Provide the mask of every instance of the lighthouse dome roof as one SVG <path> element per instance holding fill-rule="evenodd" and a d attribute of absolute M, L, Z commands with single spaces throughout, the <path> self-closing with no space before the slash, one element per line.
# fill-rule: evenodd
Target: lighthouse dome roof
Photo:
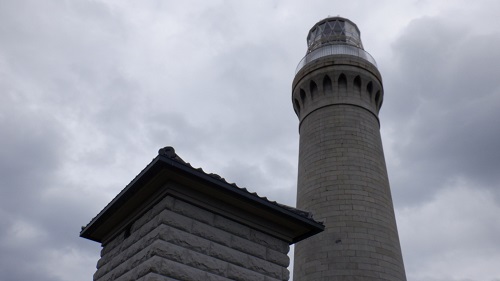
<path fill-rule="evenodd" d="M 336 16 L 338 17 L 329 17 L 322 20 L 315 24 L 310 30 L 307 37 L 308 53 L 324 45 L 337 44 L 345 44 L 354 46 L 363 49 L 362 43 L 359 30 L 355 23 L 354 23 L 348 19 Z"/>

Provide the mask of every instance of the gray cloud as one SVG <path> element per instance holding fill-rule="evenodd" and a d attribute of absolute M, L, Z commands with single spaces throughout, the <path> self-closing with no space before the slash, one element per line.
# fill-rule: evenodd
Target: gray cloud
<path fill-rule="evenodd" d="M 385 98 L 381 116 L 383 138 L 409 280 L 493 280 L 497 275 L 499 230 L 496 226 L 499 197 L 499 155 L 495 145 L 500 141 L 497 126 L 500 87 L 498 83 L 500 34 L 494 28 L 499 8 L 495 1 L 465 5 L 428 2 L 362 2 L 350 3 L 322 1 L 313 4 L 287 1 L 189 3 L 165 1 L 148 1 L 134 4 L 110 1 L 26 1 L 0 2 L 0 199 L 0 271 L 6 280 L 91 280 L 99 254 L 99 244 L 78 238 L 78 231 L 110 201 L 156 154 L 160 147 L 171 144 L 185 160 L 280 203 L 294 204 L 297 164 L 298 122 L 291 105 L 290 90 L 296 64 L 306 52 L 305 36 L 311 25 L 325 16 L 339 14 L 355 21 L 361 29 L 365 46 L 378 61 L 384 78 Z"/>
<path fill-rule="evenodd" d="M 400 210 L 398 217 L 408 276 L 414 280 L 492 280 L 496 273 L 492 262 L 498 260 L 497 249 L 490 247 L 497 244 L 500 231 L 498 227 L 498 212 L 500 156 L 497 147 L 500 140 L 500 134 L 495 121 L 499 119 L 498 107 L 500 94 L 500 85 L 495 77 L 500 70 L 496 62 L 500 60 L 497 50 L 500 42 L 500 34 L 496 32 L 478 35 L 479 26 L 447 19 L 443 17 L 425 17 L 411 22 L 398 40 L 393 44 L 394 58 L 397 64 L 392 65 L 386 90 L 386 99 L 384 120 L 390 141 L 389 150 L 395 161 L 388 161 L 391 178 L 395 201 Z M 441 268 L 453 268 L 453 272 L 444 272 Z"/>
<path fill-rule="evenodd" d="M 396 184 L 406 186 L 405 193 L 409 196 L 400 200 L 412 200 L 428 198 L 448 181 L 460 177 L 464 177 L 491 189 L 496 192 L 500 179 L 497 172 L 500 168 L 500 155 L 496 147 L 500 140 L 500 134 L 495 123 L 500 117 L 497 107 L 499 101 L 500 87 L 494 76 L 500 71 L 500 67 L 493 62 L 500 60 L 499 56 L 495 50 L 500 42 L 500 33 L 495 33 L 477 37 L 471 25 L 453 25 L 438 18 L 422 18 L 411 23 L 404 34 L 394 45 L 396 59 L 398 63 L 393 70 L 393 80 L 397 82 L 389 87 L 394 96 L 388 98 L 388 124 L 399 139 L 393 146 L 396 154 L 408 161 L 397 164 L 407 168 L 409 172 L 394 176 Z M 407 183 L 417 174 L 422 176 L 412 184 Z"/>

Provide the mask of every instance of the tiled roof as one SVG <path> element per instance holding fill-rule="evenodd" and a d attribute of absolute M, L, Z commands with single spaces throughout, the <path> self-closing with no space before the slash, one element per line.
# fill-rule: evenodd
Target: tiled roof
<path fill-rule="evenodd" d="M 158 156 L 153 159 L 120 193 L 116 195 L 114 199 L 89 222 L 86 226 L 82 226 L 81 236 L 95 223 L 107 214 L 109 214 L 116 205 L 122 204 L 131 194 L 131 189 L 135 189 L 140 181 L 145 177 L 147 178 L 146 174 L 150 174 L 157 167 L 159 162 L 167 162 L 199 178 L 204 178 L 210 180 L 216 184 L 230 190 L 234 189 L 233 191 L 250 199 L 251 200 L 264 205 L 273 206 L 278 210 L 282 210 L 282 212 L 292 214 L 305 220 L 313 224 L 323 226 L 323 223 L 314 220 L 311 213 L 289 206 L 272 201 L 265 197 L 260 197 L 257 193 L 249 191 L 245 188 L 238 187 L 235 183 L 229 183 L 222 177 L 214 173 L 207 173 L 201 168 L 195 168 L 189 163 L 185 161 L 175 153 L 175 148 L 167 146 L 158 150 Z"/>
<path fill-rule="evenodd" d="M 287 205 L 281 204 L 275 201 L 271 201 L 266 197 L 259 196 L 256 192 L 252 192 L 248 191 L 248 189 L 240 187 L 235 183 L 231 183 L 227 182 L 224 178 L 217 174 L 213 173 L 207 173 L 201 168 L 194 168 L 190 163 L 186 162 L 180 157 L 175 153 L 175 148 L 168 146 L 159 150 L 159 155 L 165 156 L 182 164 L 190 168 L 194 169 L 222 182 L 223 183 L 229 184 L 235 188 L 247 193 L 255 197 L 268 202 L 282 208 L 292 212 L 305 218 L 313 220 L 313 217 L 311 213 L 304 211 L 298 209 Z"/>

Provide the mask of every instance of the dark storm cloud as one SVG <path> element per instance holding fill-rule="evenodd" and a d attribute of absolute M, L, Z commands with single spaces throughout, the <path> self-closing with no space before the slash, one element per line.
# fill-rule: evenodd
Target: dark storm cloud
<path fill-rule="evenodd" d="M 48 191 L 54 188 L 61 188 L 62 181 L 58 178 L 58 170 L 63 166 L 64 158 L 64 148 L 68 141 L 64 133 L 64 128 L 60 122 L 19 96 L 13 97 L 4 94 L 1 107 L 0 130 L 4 136 L 10 137 L 0 139 L 0 218 L 2 225 L 0 232 L 0 246 L 2 253 L 0 257 L 0 270 L 5 280 L 65 280 L 54 277 L 51 268 L 47 263 L 47 257 L 53 249 L 58 249 L 62 246 L 82 248 L 82 253 L 89 252 L 92 247 L 83 248 L 84 243 L 76 241 L 66 234 L 75 232 L 78 227 L 78 220 L 83 221 L 87 218 L 81 214 L 85 207 L 77 195 L 71 196 L 64 194 L 55 197 Z M 24 270 L 18 270 L 21 265 Z M 13 99 L 19 99 L 16 103 Z"/>
<path fill-rule="evenodd" d="M 0 186 L 0 216 L 2 223 L 0 234 L 0 271 L 4 280 L 70 280 L 69 271 L 79 274 L 86 271 L 83 266 L 93 266 L 98 245 L 89 245 L 85 240 L 76 240 L 78 230 L 105 201 L 85 193 L 85 178 L 76 183 L 69 176 L 75 172 L 75 156 L 81 152 L 80 140 L 74 138 L 81 133 L 89 133 L 84 127 L 77 129 L 74 125 L 83 119 L 99 124 L 96 119 L 109 120 L 117 116 L 117 112 L 105 112 L 99 102 L 100 97 L 112 89 L 116 90 L 118 84 L 112 70 L 113 52 L 107 49 L 110 38 L 116 39 L 119 31 L 106 7 L 96 2 L 24 1 L 2 2 L 0 10 L 1 25 L 0 30 L 0 89 L 2 96 L 0 107 Z M 60 271 L 54 270 L 58 259 L 65 268 Z M 123 99 L 117 98 L 113 109 L 123 105 Z M 92 138 L 88 136 L 88 141 L 97 141 Z M 100 130 L 108 131 L 111 126 Z"/>
<path fill-rule="evenodd" d="M 493 27 L 498 9 L 493 1 L 487 3 L 488 10 L 469 2 L 466 11 L 455 4 L 446 17 L 438 13 L 447 4 L 421 1 L 414 5 L 406 2 L 344 2 L 320 1 L 313 4 L 276 1 L 253 2 L 195 2 L 143 1 L 137 4 L 118 1 L 0 1 L 0 167 L 0 271 L 6 280 L 91 280 L 99 254 L 99 244 L 77 237 L 80 226 L 89 222 L 156 154 L 160 147 L 172 145 L 184 160 L 279 203 L 294 204 L 297 166 L 298 122 L 291 105 L 290 92 L 295 66 L 306 52 L 305 35 L 314 22 L 326 16 L 339 14 L 355 21 L 362 31 L 365 46 L 379 61 L 386 93 L 381 119 L 385 150 L 400 226 L 408 275 L 416 280 L 462 280 L 449 272 L 486 280 L 495 274 L 491 269 L 500 258 L 484 246 L 497 244 L 495 240 L 500 234 L 494 226 L 499 202 L 493 198 L 499 182 L 498 172 L 498 109 L 499 37 Z M 455 19 L 463 15 L 469 18 L 489 20 L 490 25 L 468 24 Z M 409 20 L 423 14 L 438 14 L 416 20 L 403 29 Z M 465 272 L 467 261 L 479 269 Z M 467 208 L 459 208 L 467 198 L 473 198 Z"/>
<path fill-rule="evenodd" d="M 495 77 L 500 72 L 500 68 L 496 62 L 500 61 L 500 55 L 497 51 L 500 45 L 500 33 L 478 30 L 481 26 L 440 16 L 422 18 L 412 21 L 393 45 L 394 64 L 386 76 L 386 95 L 383 119 L 390 141 L 389 149 L 392 161 L 388 162 L 395 205 L 399 208 L 398 220 L 408 276 L 415 280 L 491 280 L 495 269 L 491 262 L 499 258 L 497 252 L 490 247 L 497 243 L 499 218 L 495 214 L 499 212 L 500 154 L 497 147 L 500 142 L 500 132 L 495 120 L 499 120 L 500 84 Z M 454 273 L 445 273 L 441 268 L 454 268 Z M 471 275 L 472 268 L 478 272 Z M 470 279 L 464 276 L 475 276 Z"/>
<path fill-rule="evenodd" d="M 199 22 L 187 22 L 183 29 L 191 33 L 182 44 L 188 48 L 193 45 L 196 51 L 205 48 L 214 56 L 205 56 L 199 61 L 194 59 L 196 67 L 190 68 L 175 74 L 179 79 L 165 78 L 172 81 L 164 91 L 163 96 L 157 96 L 165 106 L 147 114 L 144 130 L 153 146 L 173 145 L 181 156 L 196 166 L 201 166 L 208 171 L 220 174 L 228 179 L 258 192 L 268 190 L 271 183 L 266 175 L 258 174 L 262 167 L 275 158 L 284 159 L 284 153 L 270 147 L 291 147 L 287 151 L 292 163 L 296 161 L 295 152 L 290 150 L 296 149 L 297 121 L 294 115 L 289 96 L 290 82 L 295 65 L 305 50 L 305 42 L 301 53 L 293 60 L 286 60 L 287 50 L 285 41 L 280 44 L 270 44 L 270 37 L 279 32 L 285 34 L 294 32 L 285 22 L 270 26 L 264 31 L 255 29 L 255 25 L 247 25 L 247 21 L 237 20 L 237 17 L 248 17 L 248 14 L 231 14 L 226 11 L 232 9 L 231 5 L 225 8 L 213 7 L 202 11 L 202 15 L 212 15 L 200 26 Z M 292 174 L 289 182 L 279 185 L 289 187 L 293 186 L 295 169 L 291 168 Z M 253 171 L 257 173 L 253 180 L 248 181 L 247 171 Z M 267 165 L 269 173 L 280 168 L 273 165 Z M 288 76 L 283 75 L 283 69 L 287 69 Z M 219 14 L 216 21 L 210 18 Z"/>
<path fill-rule="evenodd" d="M 388 87 L 392 94 L 384 110 L 389 111 L 388 123 L 401 137 L 394 145 L 394 149 L 404 162 L 399 163 L 409 172 L 394 176 L 394 184 L 407 187 L 400 194 L 402 200 L 420 200 L 430 197 L 448 181 L 463 177 L 493 191 L 498 192 L 497 186 L 500 182 L 500 151 L 496 148 L 500 142 L 500 131 L 495 121 L 500 119 L 498 108 L 500 100 L 500 85 L 495 77 L 500 71 L 500 67 L 496 62 L 500 61 L 500 54 L 496 51 L 500 43 L 500 32 L 481 36 L 474 35 L 475 27 L 465 23 L 457 24 L 437 18 L 426 17 L 412 22 L 404 34 L 394 45 L 395 58 L 398 63 L 393 70 L 391 81 L 398 81 Z M 413 183 L 402 185 L 416 174 L 420 175 Z M 396 119 L 405 122 L 394 123 Z"/>
<path fill-rule="evenodd" d="M 2 225 L 0 232 L 0 247 L 2 251 L 0 258 L 0 270 L 3 276 L 9 280 L 24 280 L 36 277 L 37 271 L 39 271 L 37 259 L 42 258 L 36 254 L 30 256 L 30 251 L 39 247 L 38 243 L 46 241 L 45 237 L 47 229 L 34 216 L 41 210 L 38 201 L 50 179 L 59 165 L 58 146 L 63 144 L 62 136 L 57 130 L 57 125 L 51 124 L 50 119 L 45 116 L 24 110 L 13 110 L 2 105 L 2 116 L 0 123 L 0 130 L 3 135 L 15 136 L 15 138 L 2 138 L 0 145 L 0 186 L 0 218 Z M 33 266 L 28 268 L 23 272 L 19 272 L 15 266 L 32 262 Z M 4 96 L 3 101 L 12 106 Z M 32 116 L 36 120 L 29 120 Z"/>

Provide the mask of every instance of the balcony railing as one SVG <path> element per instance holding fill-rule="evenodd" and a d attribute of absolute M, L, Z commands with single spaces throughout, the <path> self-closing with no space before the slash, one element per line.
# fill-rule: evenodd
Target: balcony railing
<path fill-rule="evenodd" d="M 327 45 L 314 50 L 308 54 L 301 60 L 297 66 L 295 73 L 298 73 L 304 66 L 313 61 L 326 56 L 335 55 L 350 55 L 359 57 L 364 59 L 372 64 L 377 67 L 376 61 L 374 59 L 370 54 L 362 49 L 349 45 Z"/>

